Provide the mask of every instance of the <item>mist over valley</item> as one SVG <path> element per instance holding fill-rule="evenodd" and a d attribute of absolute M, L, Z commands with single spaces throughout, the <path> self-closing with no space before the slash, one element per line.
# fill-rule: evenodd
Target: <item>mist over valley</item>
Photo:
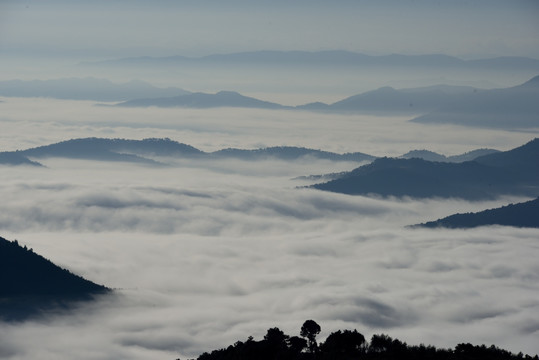
<path fill-rule="evenodd" d="M 69 2 L 65 0 L 0 2 L 0 138 L 0 359 L 208 359 L 207 353 L 266 345 L 279 334 L 296 334 L 308 318 L 321 325 L 315 345 L 307 335 L 286 340 L 284 347 L 300 358 L 325 357 L 339 330 L 356 329 L 367 338 L 384 333 L 409 345 L 424 344 L 446 349 L 491 349 L 492 344 L 514 354 L 538 355 L 539 307 L 539 236 L 537 204 L 539 193 L 539 50 L 536 3 L 528 1 L 381 1 L 292 2 L 244 1 Z"/>

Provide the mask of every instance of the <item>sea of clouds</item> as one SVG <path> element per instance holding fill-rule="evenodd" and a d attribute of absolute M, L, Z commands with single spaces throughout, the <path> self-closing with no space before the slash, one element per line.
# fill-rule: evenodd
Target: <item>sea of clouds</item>
<path fill-rule="evenodd" d="M 15 239 L 58 264 L 93 281 L 115 289 L 114 294 L 80 306 L 67 313 L 51 313 L 40 319 L 0 325 L 0 357 L 12 359 L 110 359 L 187 358 L 252 337 L 259 340 L 269 327 L 279 327 L 288 334 L 297 335 L 304 320 L 315 319 L 322 327 L 321 339 L 337 329 L 356 329 L 367 337 L 382 332 L 412 344 L 424 343 L 449 348 L 461 342 L 493 344 L 517 352 L 538 354 L 539 304 L 539 230 L 491 227 L 468 230 L 410 229 L 406 225 L 432 220 L 457 212 L 478 211 L 525 199 L 505 198 L 489 201 L 386 199 L 342 195 L 302 188 L 310 183 L 294 177 L 353 169 L 360 164 L 304 159 L 292 162 L 276 161 L 203 160 L 159 158 L 169 166 L 38 158 L 45 168 L 0 166 L 0 237 Z M 0 118 L 2 150 L 16 150 L 79 137 L 131 138 L 166 137 L 209 151 L 230 147 L 250 148 L 279 145 L 294 145 L 339 152 L 359 151 L 375 155 L 399 155 L 413 149 L 427 149 L 451 155 L 483 147 L 507 150 L 533 139 L 534 133 L 512 132 L 419 125 L 406 122 L 407 118 L 317 114 L 304 112 L 244 110 L 123 109 L 93 106 L 90 102 L 4 98 Z"/>

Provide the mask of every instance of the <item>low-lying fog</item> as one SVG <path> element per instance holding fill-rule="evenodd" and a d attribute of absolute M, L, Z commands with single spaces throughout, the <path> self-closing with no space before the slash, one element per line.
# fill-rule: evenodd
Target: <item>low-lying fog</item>
<path fill-rule="evenodd" d="M 514 197 L 476 203 L 454 200 L 377 199 L 328 193 L 299 187 L 309 183 L 292 179 L 296 176 L 350 170 L 359 164 L 306 160 L 288 163 L 281 161 L 199 161 L 183 159 L 159 159 L 169 162 L 169 167 L 56 159 L 38 159 L 47 167 L 0 167 L 0 236 L 18 241 L 60 265 L 95 282 L 117 289 L 114 294 L 63 315 L 51 314 L 43 319 L 0 325 L 0 357 L 16 359 L 40 358 L 133 359 L 192 357 L 252 336 L 259 340 L 268 328 L 277 326 L 290 335 L 297 335 L 304 320 L 315 319 L 322 327 L 321 339 L 336 329 L 356 329 L 369 338 L 374 333 L 385 333 L 409 343 L 452 347 L 461 342 L 495 345 L 517 352 L 538 353 L 539 309 L 539 230 L 492 227 L 469 230 L 412 230 L 404 227 L 458 212 L 476 211 L 522 200 Z M 220 109 L 208 110 L 95 108 L 91 102 L 4 98 L 0 118 L 2 150 L 16 150 L 79 137 L 129 138 L 166 137 L 209 151 L 229 147 L 252 148 L 277 145 L 302 146 L 337 152 L 363 152 L 380 156 L 396 156 L 413 149 L 427 149 L 450 155 L 485 147 L 507 150 L 531 140 L 534 134 L 442 126 L 427 126 L 409 123 L 405 117 L 322 115 L 305 112 Z"/>

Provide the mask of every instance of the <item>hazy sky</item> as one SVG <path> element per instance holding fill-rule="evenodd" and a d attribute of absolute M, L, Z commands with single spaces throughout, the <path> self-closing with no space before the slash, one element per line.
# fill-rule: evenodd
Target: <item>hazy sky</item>
<path fill-rule="evenodd" d="M 109 1 L 21 1 L 3 0 L 0 4 L 0 49 L 4 54 L 34 56 L 66 56 L 78 58 L 110 58 L 128 56 L 202 55 L 266 49 L 277 50 L 326 50 L 341 49 L 372 54 L 402 53 L 407 54 L 442 53 L 467 58 L 520 55 L 539 58 L 539 2 L 534 0 L 498 1 L 472 0 L 441 1 L 437 0 L 379 1 L 348 0 L 328 1 L 246 1 L 242 0 L 222 1 L 205 0 Z"/>

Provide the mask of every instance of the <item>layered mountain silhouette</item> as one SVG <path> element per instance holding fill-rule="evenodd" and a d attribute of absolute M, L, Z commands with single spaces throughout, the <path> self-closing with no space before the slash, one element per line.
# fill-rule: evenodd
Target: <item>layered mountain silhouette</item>
<path fill-rule="evenodd" d="M 121 101 L 114 106 L 125 107 L 169 107 L 202 108 L 231 107 L 245 108 L 303 110 L 313 111 L 416 115 L 411 121 L 419 123 L 440 124 L 453 124 L 478 127 L 512 129 L 539 128 L 539 75 L 523 84 L 508 88 L 487 90 L 463 86 L 438 85 L 418 88 L 400 89 L 385 87 L 352 96 L 331 104 L 317 102 L 291 107 L 246 96 L 233 91 L 222 91 L 212 94 L 198 92 L 194 94 L 179 88 L 158 88 L 140 81 L 133 81 L 123 84 L 114 84 L 106 80 L 91 78 L 77 78 L 50 80 L 43 81 L 39 80 L 28 81 L 14 80 L 0 82 L 0 96 L 41 97 L 105 101 Z M 491 63 L 501 66 L 516 59 L 503 58 L 495 61 L 491 58 Z M 331 52 L 324 55 L 330 58 L 337 55 Z M 519 60 L 529 65 L 535 63 L 530 58 L 528 62 Z M 426 61 L 434 57 L 418 57 Z M 309 55 L 300 52 L 297 56 L 302 57 Z M 258 57 L 260 55 L 257 51 L 250 56 Z M 277 53 L 286 58 L 291 54 Z M 433 56 L 439 60 L 447 57 Z M 468 63 L 479 64 L 477 61 Z"/>
<path fill-rule="evenodd" d="M 537 138 L 524 145 L 509 151 L 494 153 L 478 157 L 473 161 L 468 161 L 460 163 L 434 162 L 416 158 L 409 159 L 387 158 L 380 158 L 367 165 L 355 169 L 334 180 L 311 186 L 317 189 L 348 194 L 425 198 L 429 197 L 456 198 L 462 198 L 472 200 L 495 198 L 501 195 L 516 195 L 539 196 L 539 140 Z"/>
<path fill-rule="evenodd" d="M 93 138 L 82 138 L 69 140 L 49 145 L 18 151 L 17 153 L 27 157 L 36 158 L 57 157 L 106 161 L 114 161 L 133 162 L 151 164 L 159 164 L 159 163 L 143 156 L 194 156 L 202 154 L 201 151 L 191 146 L 173 141 L 169 139 L 151 139 L 137 140 L 115 139 Z"/>
<path fill-rule="evenodd" d="M 205 159 L 228 158 L 249 161 L 269 159 L 277 159 L 287 161 L 292 161 L 307 158 L 335 161 L 368 162 L 375 160 L 375 156 L 360 152 L 346 153 L 342 154 L 315 149 L 291 146 L 279 146 L 255 149 L 248 149 L 228 148 L 212 152 L 204 152 L 194 147 L 165 138 L 151 138 L 140 140 L 96 138 L 82 138 L 68 140 L 48 145 L 22 150 L 6 152 L 0 152 L 0 165 L 23 165 L 42 166 L 40 163 L 30 159 L 41 159 L 51 157 L 105 161 L 119 161 L 158 165 L 162 164 L 151 157 L 175 157 Z M 431 161 L 448 162 L 456 163 L 475 159 L 480 156 L 499 152 L 498 150 L 488 149 L 478 149 L 459 155 L 447 156 L 426 150 L 413 150 L 401 156 L 401 158 L 418 158 Z M 310 180 L 340 177 L 347 173 L 337 173 L 339 174 L 316 175 L 309 176 Z"/>
<path fill-rule="evenodd" d="M 413 150 L 407 153 L 400 156 L 400 158 L 409 159 L 414 158 L 418 158 L 429 161 L 440 162 L 453 162 L 457 163 L 461 162 L 474 160 L 475 158 L 486 155 L 499 152 L 498 150 L 492 149 L 478 149 L 458 155 L 447 156 L 434 152 L 427 150 Z"/>
<path fill-rule="evenodd" d="M 512 204 L 498 208 L 486 210 L 475 213 L 468 213 L 456 214 L 437 220 L 413 226 L 415 227 L 421 227 L 434 228 L 438 227 L 453 228 L 470 228 L 482 226 L 497 225 L 519 227 L 526 227 L 539 228 L 539 198 L 522 203 Z"/>
<path fill-rule="evenodd" d="M 236 92 L 230 91 L 221 91 L 215 94 L 199 93 L 194 93 L 172 97 L 156 98 L 147 98 L 130 100 L 116 104 L 116 106 L 129 107 L 147 107 L 151 106 L 164 107 L 177 107 L 200 108 L 229 107 L 254 108 L 271 109 L 284 109 L 288 107 L 275 103 L 260 100 L 250 97 L 244 96 Z"/>
<path fill-rule="evenodd" d="M 376 157 L 359 152 L 340 154 L 320 150 L 289 146 L 271 147 L 251 150 L 230 148 L 212 152 L 204 152 L 189 145 L 183 144 L 166 138 L 162 139 L 154 138 L 139 140 L 92 138 L 82 138 L 69 140 L 49 145 L 13 152 L 0 153 L 0 162 L 3 157 L 11 157 L 29 160 L 28 158 L 36 159 L 52 157 L 106 161 L 119 161 L 158 165 L 158 161 L 150 158 L 154 156 L 161 157 L 175 157 L 205 159 L 230 158 L 249 161 L 254 160 L 269 159 L 296 160 L 304 158 L 324 159 L 334 161 L 351 161 L 358 162 L 371 161 Z"/>
<path fill-rule="evenodd" d="M 295 160 L 307 157 L 336 161 L 352 161 L 356 162 L 371 161 L 376 157 L 359 152 L 341 154 L 330 152 L 299 147 L 282 146 L 280 147 L 273 147 L 251 150 L 230 148 L 221 150 L 211 153 L 211 156 L 236 158 L 246 160 L 258 160 L 266 158 L 277 158 L 283 160 Z"/>
<path fill-rule="evenodd" d="M 461 86 L 438 85 L 426 87 L 403 89 L 398 90 L 391 87 L 384 87 L 349 97 L 331 104 L 325 104 L 320 102 L 303 105 L 296 107 L 299 109 L 315 111 L 377 113 L 422 114 L 433 111 L 458 98 L 467 94 L 472 94 L 476 89 L 471 87 Z"/>
<path fill-rule="evenodd" d="M 199 57 L 173 56 L 165 57 L 135 57 L 93 62 L 85 62 L 80 64 L 87 66 L 167 66 L 190 65 L 236 65 L 241 66 L 245 65 L 256 66 L 326 66 L 333 67 L 352 66 L 413 67 L 427 67 L 431 68 L 442 67 L 465 69 L 527 69 L 539 71 L 539 60 L 523 57 L 502 57 L 473 60 L 464 60 L 454 57 L 440 54 L 410 55 L 393 54 L 389 55 L 373 56 L 365 54 L 339 50 L 310 52 L 306 51 L 275 51 L 268 50 L 264 51 L 245 52 L 225 54 L 216 54 Z"/>
<path fill-rule="evenodd" d="M 231 107 L 273 109 L 292 109 L 322 112 L 346 112 L 383 114 L 420 115 L 410 121 L 421 123 L 447 123 L 479 127 L 513 129 L 539 127 L 539 75 L 524 84 L 510 88 L 487 90 L 463 86 L 440 85 L 420 88 L 398 89 L 386 87 L 352 96 L 331 104 L 318 102 L 292 107 L 248 97 L 232 91 L 222 91 L 215 94 L 195 93 L 172 97 L 135 99 L 116 104 L 116 106 L 131 107 L 147 107 L 151 106 L 164 107 L 209 108 L 220 107 Z"/>
<path fill-rule="evenodd" d="M 478 90 L 464 96 L 459 96 L 432 112 L 418 117 L 412 120 L 413 122 L 429 124 L 442 124 L 446 123 L 478 127 L 501 128 L 509 128 L 514 129 L 539 127 L 539 75 L 521 85 L 509 88 L 488 90 Z"/>
<path fill-rule="evenodd" d="M 0 318 L 4 320 L 23 320 L 29 317 L 38 315 L 42 312 L 54 309 L 69 307 L 71 302 L 83 300 L 90 300 L 93 296 L 110 292 L 108 288 L 94 283 L 57 266 L 50 261 L 35 253 L 30 248 L 20 246 L 17 241 L 10 241 L 0 237 Z"/>
<path fill-rule="evenodd" d="M 176 87 L 162 88 L 155 87 L 143 81 L 135 80 L 121 84 L 117 84 L 104 79 L 100 79 L 88 77 L 86 78 L 68 78 L 48 80 L 36 80 L 28 81 L 18 80 L 0 81 L 0 96 L 13 97 L 44 97 L 62 99 L 79 100 L 112 101 L 124 101 L 136 98 L 156 98 L 168 96 L 176 96 L 189 94 L 188 91 Z"/>

